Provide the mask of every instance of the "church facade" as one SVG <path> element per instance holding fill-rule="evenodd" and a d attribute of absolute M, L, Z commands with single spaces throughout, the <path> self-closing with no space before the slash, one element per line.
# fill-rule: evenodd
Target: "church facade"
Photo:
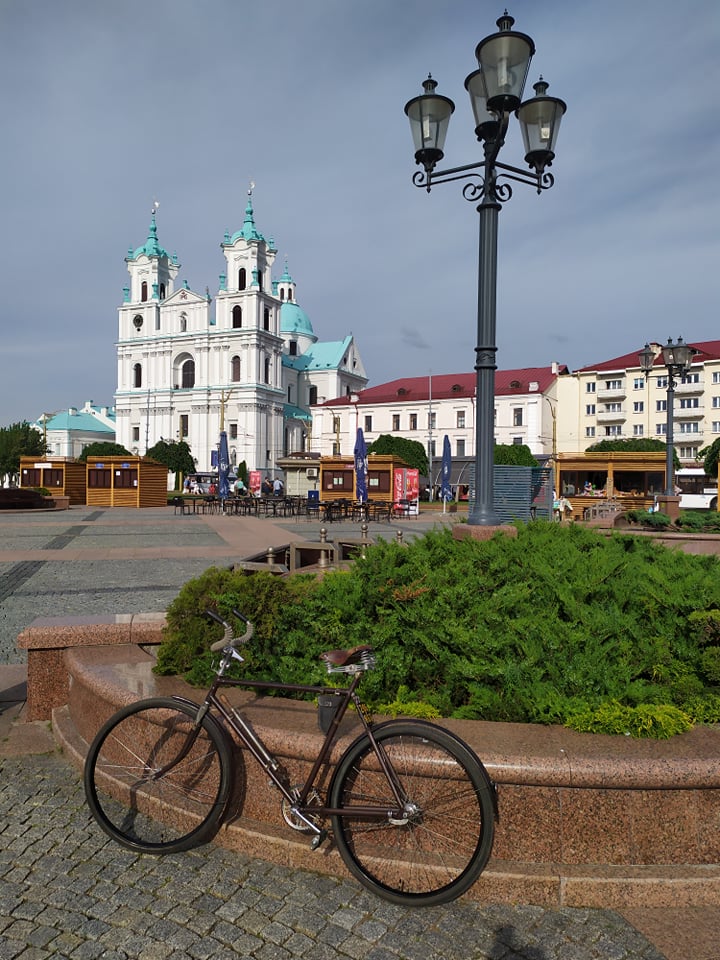
<path fill-rule="evenodd" d="M 352 334 L 337 342 L 319 342 L 307 314 L 297 305 L 295 284 L 286 267 L 278 280 L 272 277 L 277 251 L 273 240 L 264 238 L 255 225 L 252 195 L 249 191 L 243 226 L 232 235 L 227 231 L 221 245 L 225 263 L 214 298 L 178 283 L 179 261 L 159 244 L 154 210 L 146 243 L 128 251 L 126 261 L 130 279 L 119 310 L 116 408 L 117 442 L 141 456 L 161 439 L 187 442 L 199 472 L 213 469 L 221 428 L 228 433 L 231 465 L 246 463 L 248 469 L 277 474 L 277 459 L 311 449 L 311 404 L 356 392 L 367 384 L 364 367 Z"/>

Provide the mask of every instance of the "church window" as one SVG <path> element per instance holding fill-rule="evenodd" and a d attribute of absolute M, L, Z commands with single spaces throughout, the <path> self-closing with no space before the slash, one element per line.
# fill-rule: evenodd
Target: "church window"
<path fill-rule="evenodd" d="M 189 415 L 185 414 L 181 414 L 179 417 L 179 429 L 180 439 L 183 440 L 189 436 Z"/>
<path fill-rule="evenodd" d="M 138 388 L 142 387 L 142 367 L 140 363 L 136 363 L 133 367 L 133 387 Z"/>
<path fill-rule="evenodd" d="M 264 363 L 264 380 L 265 384 L 270 384 L 270 379 L 271 363 L 270 358 L 265 358 Z"/>
<path fill-rule="evenodd" d="M 314 405 L 318 403 L 318 397 L 317 386 L 313 385 L 309 387 L 309 405 Z"/>
<path fill-rule="evenodd" d="M 288 300 L 289 302 L 293 300 L 293 296 L 292 291 L 291 289 L 288 289 Z"/>
<path fill-rule="evenodd" d="M 261 291 L 263 290 L 263 275 L 262 271 L 258 270 L 257 273 L 257 281 L 260 292 Z"/>
<path fill-rule="evenodd" d="M 232 326 L 237 329 L 242 327 L 242 307 L 239 305 L 234 305 L 232 313 Z"/>
<path fill-rule="evenodd" d="M 264 326 L 264 331 L 269 331 L 270 327 L 270 311 L 268 307 L 265 307 L 264 310 L 263 320 Z"/>
<path fill-rule="evenodd" d="M 239 382 L 241 378 L 241 362 L 239 356 L 233 356 L 231 360 L 231 382 Z"/>
<path fill-rule="evenodd" d="M 141 285 L 141 302 L 147 302 L 148 298 L 148 285 L 146 281 L 143 281 Z"/>
<path fill-rule="evenodd" d="M 238 275 L 238 290 L 245 290 L 247 283 L 247 277 L 246 270 L 244 267 L 240 269 Z"/>
<path fill-rule="evenodd" d="M 289 341 L 289 356 L 297 356 L 297 341 Z"/>
<path fill-rule="evenodd" d="M 182 388 L 193 388 L 195 385 L 195 365 L 194 360 L 188 358 L 182 365 L 182 373 L 181 384 Z"/>
<path fill-rule="evenodd" d="M 165 299 L 166 295 L 166 291 L 165 284 L 161 282 L 159 289 L 159 295 L 161 300 Z"/>
<path fill-rule="evenodd" d="M 285 292 L 284 288 L 281 288 L 280 291 L 280 297 L 281 301 L 284 301 L 285 299 Z"/>
<path fill-rule="evenodd" d="M 187 315 L 183 312 L 180 316 L 180 332 L 183 333 L 187 332 Z"/>

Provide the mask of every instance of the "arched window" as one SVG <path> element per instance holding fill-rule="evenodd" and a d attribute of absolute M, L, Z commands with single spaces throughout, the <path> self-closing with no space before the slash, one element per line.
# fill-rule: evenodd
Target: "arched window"
<path fill-rule="evenodd" d="M 241 362 L 239 356 L 233 356 L 231 360 L 231 382 L 239 382 L 241 378 Z"/>
<path fill-rule="evenodd" d="M 136 363 L 133 367 L 133 387 L 138 388 L 142 387 L 142 367 L 140 363 Z"/>
<path fill-rule="evenodd" d="M 270 384 L 270 377 L 271 363 L 270 358 L 265 358 L 264 365 L 264 380 L 265 384 Z"/>
<path fill-rule="evenodd" d="M 293 300 L 293 296 L 292 291 L 291 289 L 288 289 L 288 302 L 290 302 Z"/>
<path fill-rule="evenodd" d="M 246 290 L 247 279 L 246 270 L 244 267 L 239 269 L 238 276 L 238 290 Z"/>
<path fill-rule="evenodd" d="M 188 358 L 182 365 L 182 371 L 181 384 L 182 388 L 192 388 L 195 384 L 195 365 L 194 360 Z"/>
<path fill-rule="evenodd" d="M 317 392 L 317 386 L 312 385 L 309 389 L 309 405 L 313 405 L 317 404 L 318 393 Z"/>
<path fill-rule="evenodd" d="M 180 332 L 183 333 L 187 332 L 187 316 L 184 311 L 180 316 Z"/>
<path fill-rule="evenodd" d="M 234 305 L 232 313 L 232 328 L 242 328 L 242 307 L 239 305 Z"/>
<path fill-rule="evenodd" d="M 284 301 L 285 299 L 285 292 L 284 288 L 281 288 L 280 293 L 280 297 L 281 301 Z"/>
<path fill-rule="evenodd" d="M 147 302 L 148 298 L 148 286 L 147 281 L 143 281 L 141 285 L 141 302 Z"/>
<path fill-rule="evenodd" d="M 260 292 L 261 291 L 263 290 L 263 274 L 259 269 L 257 272 L 257 281 Z"/>
<path fill-rule="evenodd" d="M 161 283 L 159 289 L 159 296 L 161 300 L 165 299 L 166 293 L 165 283 Z"/>
<path fill-rule="evenodd" d="M 269 331 L 270 327 L 270 311 L 268 307 L 265 307 L 264 310 L 263 320 L 264 326 L 264 331 Z"/>

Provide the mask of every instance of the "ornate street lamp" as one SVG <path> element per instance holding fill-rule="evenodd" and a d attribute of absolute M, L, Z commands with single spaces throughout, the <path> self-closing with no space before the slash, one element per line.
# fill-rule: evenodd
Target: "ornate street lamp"
<path fill-rule="evenodd" d="M 646 342 L 644 349 L 639 353 L 638 358 L 641 371 L 647 376 L 651 374 L 657 356 L 661 353 L 663 363 L 667 369 L 666 432 L 666 473 L 665 496 L 674 497 L 674 394 L 677 383 L 676 379 L 688 373 L 691 367 L 693 356 L 700 351 L 685 343 L 681 336 L 675 344 L 670 337 L 657 354 Z"/>
<path fill-rule="evenodd" d="M 476 137 L 483 146 L 484 159 L 478 163 L 436 171 L 437 164 L 443 159 L 445 138 L 454 106 L 451 100 L 436 93 L 437 82 L 430 76 L 423 84 L 423 94 L 410 100 L 405 106 L 415 147 L 415 161 L 424 169 L 415 173 L 413 183 L 429 192 L 434 184 L 468 179 L 461 192 L 469 202 L 479 202 L 477 209 L 480 217 L 476 373 L 477 415 L 475 419 L 475 495 L 468 521 L 472 525 L 495 525 L 498 521 L 494 508 L 493 481 L 494 459 L 494 380 L 496 365 L 497 227 L 499 207 L 513 195 L 510 184 L 497 182 L 500 178 L 534 186 L 539 193 L 553 186 L 554 178 L 545 169 L 552 164 L 561 119 L 567 108 L 563 101 L 547 95 L 548 84 L 541 79 L 534 87 L 535 96 L 523 103 L 522 95 L 535 45 L 530 36 L 511 30 L 515 20 L 505 12 L 497 21 L 498 31 L 482 40 L 475 50 L 479 68 L 468 76 L 465 82 L 474 116 Z M 497 157 L 504 143 L 512 111 L 519 120 L 525 147 L 525 160 L 534 173 L 498 162 Z"/>

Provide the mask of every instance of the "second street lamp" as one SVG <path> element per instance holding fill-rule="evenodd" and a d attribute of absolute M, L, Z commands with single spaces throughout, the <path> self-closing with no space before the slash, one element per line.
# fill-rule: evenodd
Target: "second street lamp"
<path fill-rule="evenodd" d="M 638 356 L 641 371 L 648 377 L 653 370 L 656 357 L 660 354 L 667 371 L 666 428 L 666 458 L 665 497 L 675 496 L 674 477 L 674 397 L 677 384 L 676 379 L 688 373 L 691 367 L 693 356 L 699 351 L 695 348 L 683 342 L 683 338 L 679 337 L 677 343 L 673 343 L 672 338 L 668 338 L 668 343 L 655 352 L 647 342 Z"/>
<path fill-rule="evenodd" d="M 500 205 L 512 196 L 512 187 L 498 178 L 533 185 L 539 194 L 553 185 L 555 179 L 546 170 L 552 163 L 559 126 L 566 107 L 563 101 L 547 95 L 548 84 L 541 79 L 534 86 L 535 96 L 522 103 L 523 89 L 535 46 L 531 37 L 512 29 L 515 20 L 506 13 L 497 20 L 498 32 L 481 40 L 475 51 L 479 68 L 468 76 L 465 82 L 474 116 L 476 136 L 483 146 L 484 159 L 478 163 L 436 171 L 437 164 L 443 159 L 446 133 L 455 106 L 450 99 L 435 93 L 437 83 L 430 75 L 423 85 L 424 93 L 410 100 L 405 106 L 415 146 L 415 161 L 424 169 L 415 173 L 413 183 L 429 192 L 434 184 L 468 179 L 461 192 L 469 202 L 479 201 L 479 253 L 476 357 L 475 490 L 468 521 L 472 525 L 495 525 L 498 521 L 494 505 L 494 377 L 496 365 L 497 228 Z M 510 115 L 514 111 L 519 121 L 526 151 L 525 160 L 533 172 L 500 163 L 497 158 L 508 130 Z"/>

